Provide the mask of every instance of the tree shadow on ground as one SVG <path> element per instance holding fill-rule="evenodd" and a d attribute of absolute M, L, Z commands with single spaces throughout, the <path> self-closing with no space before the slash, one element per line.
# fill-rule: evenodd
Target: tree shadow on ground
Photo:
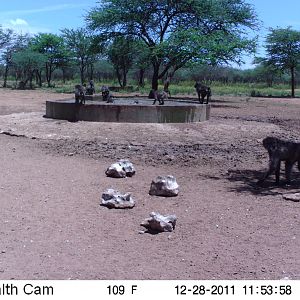
<path fill-rule="evenodd" d="M 291 184 L 287 185 L 285 183 L 285 179 L 283 173 L 281 176 L 280 184 L 276 186 L 274 175 L 269 177 L 265 182 L 259 185 L 257 183 L 260 178 L 262 178 L 264 171 L 248 170 L 229 170 L 227 176 L 228 181 L 235 184 L 229 189 L 231 192 L 244 193 L 249 193 L 254 195 L 265 196 L 272 196 L 281 195 L 286 193 L 299 191 L 300 183 L 300 174 L 293 171 Z"/>

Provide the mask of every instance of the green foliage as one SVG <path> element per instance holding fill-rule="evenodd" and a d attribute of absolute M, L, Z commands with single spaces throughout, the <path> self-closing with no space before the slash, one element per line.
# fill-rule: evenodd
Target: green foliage
<path fill-rule="evenodd" d="M 300 57 L 300 31 L 292 30 L 290 27 L 282 29 L 281 28 L 273 29 L 271 28 L 266 40 L 266 49 L 267 55 L 265 60 L 267 64 L 272 65 L 275 69 L 283 71 L 289 70 L 291 75 L 291 89 L 292 97 L 296 96 L 295 95 L 295 70 L 299 63 Z"/>
<path fill-rule="evenodd" d="M 85 72 L 87 69 L 89 64 L 92 64 L 94 61 L 97 53 L 95 47 L 93 43 L 93 38 L 85 28 L 75 29 L 62 29 L 62 38 L 64 39 L 66 47 L 70 51 L 72 58 L 79 64 L 81 83 L 83 84 L 85 80 Z"/>
<path fill-rule="evenodd" d="M 266 40 L 266 45 L 267 59 L 268 63 L 274 66 L 278 69 L 285 70 L 297 66 L 299 62 L 300 56 L 300 31 L 293 30 L 289 27 L 284 29 L 279 28 L 273 29 L 271 28 Z"/>
<path fill-rule="evenodd" d="M 4 74 L 4 80 L 3 87 L 6 87 L 7 83 L 8 72 L 12 65 L 12 54 L 16 52 L 26 48 L 28 46 L 29 40 L 29 36 L 28 34 L 22 35 L 24 34 L 17 34 L 15 33 L 11 30 L 7 30 L 4 34 L 4 38 L 5 42 L 4 44 L 2 43 L 4 49 L 2 51 L 1 59 L 5 67 Z M 0 30 L 1 31 L 1 27 Z M 1 32 L 0 33 L 1 36 Z"/>
<path fill-rule="evenodd" d="M 115 38 L 110 46 L 107 51 L 108 57 L 114 68 L 120 85 L 121 87 L 125 87 L 127 84 L 127 74 L 129 70 L 133 64 L 135 53 L 135 42 L 132 38 L 119 37 Z"/>
<path fill-rule="evenodd" d="M 0 24 L 0 49 L 1 49 L 6 46 L 10 42 L 12 33 L 13 33 L 13 31 L 9 29 L 5 29 L 5 31 L 1 26 Z"/>
<path fill-rule="evenodd" d="M 39 71 L 44 65 L 47 59 L 47 58 L 44 54 L 38 53 L 29 49 L 25 49 L 15 53 L 12 56 L 12 62 L 17 72 L 19 77 L 23 83 L 22 82 L 22 87 L 26 88 L 26 86 L 29 81 L 30 87 L 31 88 L 33 88 L 32 81 L 35 72 Z"/>
<path fill-rule="evenodd" d="M 41 33 L 37 35 L 32 39 L 30 43 L 30 47 L 32 50 L 45 55 L 47 59 L 45 63 L 45 70 L 46 78 L 49 88 L 51 85 L 52 75 L 55 70 L 59 67 L 66 64 L 69 57 L 69 53 L 68 53 L 63 41 L 62 37 L 54 34 Z"/>
<path fill-rule="evenodd" d="M 204 0 L 166 0 L 162 1 L 152 0 L 135 0 L 131 1 L 123 0 L 103 0 L 100 6 L 92 9 L 86 17 L 89 27 L 97 32 L 103 40 L 112 38 L 117 35 L 134 36 L 144 43 L 150 52 L 150 61 L 153 67 L 152 88 L 157 89 L 158 80 L 167 76 L 172 77 L 177 70 L 190 63 L 207 63 L 211 64 L 226 63 L 232 61 L 240 62 L 242 51 L 253 52 L 256 43 L 246 35 L 246 29 L 255 28 L 257 21 L 256 16 L 251 6 L 247 4 L 242 0 L 222 0 L 218 1 Z"/>

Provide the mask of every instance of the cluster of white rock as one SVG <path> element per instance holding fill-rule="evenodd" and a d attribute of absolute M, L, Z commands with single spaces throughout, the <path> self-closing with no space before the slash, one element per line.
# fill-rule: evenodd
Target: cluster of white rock
<path fill-rule="evenodd" d="M 158 213 L 152 212 L 149 218 L 145 219 L 141 224 L 141 226 L 145 227 L 148 232 L 172 232 L 175 228 L 177 217 L 174 215 L 167 215 L 165 216 Z M 156 179 L 152 180 L 149 192 L 150 195 L 158 196 L 171 197 L 177 196 L 179 192 L 179 187 L 174 176 L 169 175 L 167 176 L 158 176 Z M 112 189 L 108 189 L 102 193 L 101 205 L 110 208 L 126 209 L 135 207 L 135 202 L 130 193 L 123 194 L 116 190 Z M 108 177 L 119 178 L 132 177 L 136 172 L 136 171 L 132 163 L 128 160 L 119 160 L 119 161 L 111 165 L 105 172 Z"/>

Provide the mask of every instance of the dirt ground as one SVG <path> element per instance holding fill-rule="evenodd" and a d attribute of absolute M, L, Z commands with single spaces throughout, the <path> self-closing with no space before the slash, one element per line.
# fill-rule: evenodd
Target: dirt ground
<path fill-rule="evenodd" d="M 0 160 L 1 164 L 0 193 L 0 279 L 277 279 L 300 279 L 300 246 L 299 225 L 300 203 L 284 200 L 281 194 L 300 191 L 300 172 L 295 168 L 292 176 L 293 180 L 290 186 L 274 186 L 274 175 L 260 188 L 254 184 L 266 168 L 268 157 L 260 141 L 268 135 L 300 140 L 300 100 L 235 97 L 213 97 L 210 121 L 193 124 L 123 124 L 113 123 L 71 122 L 43 118 L 46 100 L 67 98 L 71 96 L 37 91 L 15 91 L 0 89 Z M 178 219 L 174 233 L 140 234 L 140 223 L 153 211 L 163 214 L 176 214 Z M 123 192 L 131 192 L 137 206 L 129 210 L 110 210 L 99 205 L 102 192 L 111 187 Z M 148 194 L 151 181 L 156 175 L 175 175 L 180 188 L 179 196 L 171 198 L 154 197 Z M 131 178 L 115 179 L 106 177 L 104 172 L 109 165 L 122 157 L 133 161 L 137 174 Z"/>

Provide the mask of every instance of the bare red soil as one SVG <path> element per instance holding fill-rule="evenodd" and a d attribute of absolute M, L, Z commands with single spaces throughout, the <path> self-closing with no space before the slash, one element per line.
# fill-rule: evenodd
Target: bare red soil
<path fill-rule="evenodd" d="M 112 123 L 70 122 L 43 118 L 46 100 L 66 98 L 71 96 L 35 91 L 14 91 L 1 89 L 0 110 L 0 155 L 1 166 L 0 189 L 0 279 L 279 279 L 283 278 L 300 279 L 300 246 L 299 225 L 300 203 L 284 200 L 281 194 L 300 191 L 300 172 L 295 168 L 290 186 L 274 186 L 274 175 L 260 188 L 255 184 L 267 166 L 268 156 L 260 141 L 268 135 L 289 139 L 299 139 L 300 125 L 300 100 L 235 97 L 213 97 L 211 121 L 194 124 L 122 124 Z M 139 234 L 140 224 L 153 211 L 163 214 L 177 214 L 178 221 L 173 233 Z M 111 187 L 123 192 L 132 192 L 137 206 L 129 210 L 110 210 L 99 205 L 102 192 Z M 151 181 L 157 175 L 175 175 L 180 188 L 179 196 L 172 198 L 152 197 L 148 193 Z M 106 177 L 104 172 L 109 165 L 121 158 L 128 158 L 134 163 L 137 173 L 133 178 L 115 179 Z"/>

